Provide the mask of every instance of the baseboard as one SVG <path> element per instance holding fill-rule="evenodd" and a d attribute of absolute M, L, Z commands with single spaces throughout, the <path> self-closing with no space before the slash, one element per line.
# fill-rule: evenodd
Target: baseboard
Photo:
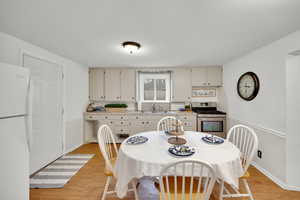
<path fill-rule="evenodd" d="M 296 191 L 300 191 L 300 187 L 290 186 L 283 181 L 276 177 L 272 175 L 269 171 L 264 168 L 260 166 L 255 162 L 252 162 L 251 164 L 262 173 L 270 179 L 279 186 L 283 189 L 286 190 Z"/>
<path fill-rule="evenodd" d="M 83 145 L 83 143 L 80 143 L 80 144 L 73 147 L 69 149 L 64 152 L 64 155 L 69 153 L 73 151 Z"/>

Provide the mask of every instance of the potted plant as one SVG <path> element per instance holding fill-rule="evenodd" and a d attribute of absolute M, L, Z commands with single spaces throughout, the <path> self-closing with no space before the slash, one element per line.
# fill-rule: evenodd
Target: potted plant
<path fill-rule="evenodd" d="M 125 112 L 128 106 L 127 104 L 106 104 L 105 106 L 105 110 L 108 112 Z"/>

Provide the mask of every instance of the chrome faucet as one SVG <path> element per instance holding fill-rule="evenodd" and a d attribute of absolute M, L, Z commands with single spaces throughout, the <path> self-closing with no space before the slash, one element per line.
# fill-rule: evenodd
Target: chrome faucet
<path fill-rule="evenodd" d="M 156 112 L 156 104 L 154 102 L 152 105 L 152 113 Z"/>

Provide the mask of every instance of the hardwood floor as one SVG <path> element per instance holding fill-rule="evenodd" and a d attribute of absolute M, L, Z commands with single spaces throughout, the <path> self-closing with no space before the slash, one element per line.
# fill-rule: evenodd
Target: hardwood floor
<path fill-rule="evenodd" d="M 104 161 L 98 150 L 98 144 L 88 144 L 83 146 L 72 152 L 73 153 L 91 154 L 91 153 L 96 155 L 66 184 L 64 188 L 60 189 L 30 189 L 30 200 L 100 200 L 101 195 L 103 190 L 106 179 L 103 173 L 104 165 Z M 249 181 L 250 186 L 254 195 L 255 200 L 300 200 L 300 192 L 296 192 L 286 191 L 282 189 L 257 170 L 253 167 L 250 168 L 251 177 Z M 130 200 L 134 199 L 132 192 L 123 200 Z M 117 200 L 118 198 L 114 196 L 109 195 L 106 200 Z M 217 198 L 212 197 L 211 200 L 217 200 Z M 244 198 L 233 198 L 236 200 L 242 199 Z M 216 192 L 213 196 L 217 197 Z"/>

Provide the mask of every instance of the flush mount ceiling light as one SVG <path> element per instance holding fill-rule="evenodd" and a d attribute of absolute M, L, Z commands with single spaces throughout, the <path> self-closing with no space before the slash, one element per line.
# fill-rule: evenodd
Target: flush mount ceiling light
<path fill-rule="evenodd" d="M 141 47 L 142 46 L 138 43 L 133 41 L 126 41 L 122 43 L 122 46 L 128 53 L 133 54 L 137 52 Z"/>

